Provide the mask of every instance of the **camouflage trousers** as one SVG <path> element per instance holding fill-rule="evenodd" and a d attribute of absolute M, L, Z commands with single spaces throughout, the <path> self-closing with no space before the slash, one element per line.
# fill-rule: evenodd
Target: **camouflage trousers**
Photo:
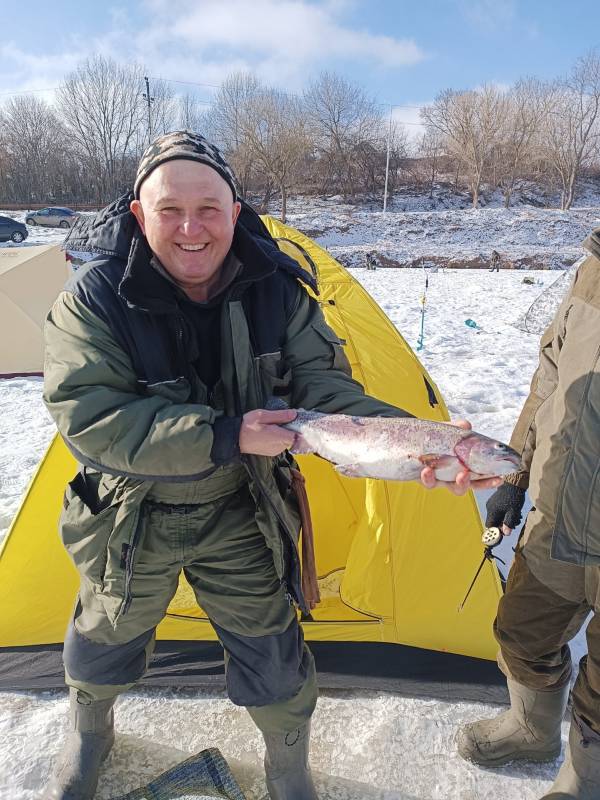
<path fill-rule="evenodd" d="M 500 648 L 499 664 L 504 673 L 519 683 L 535 690 L 553 690 L 569 681 L 572 671 L 571 655 L 568 643 L 591 615 L 586 631 L 588 653 L 580 661 L 578 674 L 572 693 L 573 710 L 600 735 L 600 566 L 581 567 L 550 559 L 552 529 L 541 513 L 534 509 L 529 514 L 508 578 L 505 595 L 501 599 L 494 628 Z"/>
<path fill-rule="evenodd" d="M 178 489 L 165 486 L 161 492 L 153 491 L 143 503 L 140 520 L 144 530 L 133 565 L 130 606 L 113 628 L 93 583 L 83 574 L 73 619 L 65 639 L 64 659 L 67 684 L 93 700 L 114 697 L 131 687 L 144 674 L 153 650 L 156 626 L 164 618 L 183 571 L 198 601 L 212 623 L 225 650 L 227 692 L 234 703 L 247 707 L 257 726 L 265 732 L 291 731 L 308 721 L 315 707 L 317 694 L 314 660 L 306 645 L 296 615 L 275 572 L 272 556 L 254 519 L 255 506 L 246 483 L 224 496 L 205 498 L 203 502 L 172 502 Z"/>

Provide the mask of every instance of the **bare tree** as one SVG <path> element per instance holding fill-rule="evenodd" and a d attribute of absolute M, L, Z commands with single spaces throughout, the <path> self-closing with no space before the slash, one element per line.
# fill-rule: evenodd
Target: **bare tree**
<path fill-rule="evenodd" d="M 98 202 L 103 202 L 111 198 L 131 184 L 138 154 L 140 129 L 144 124 L 144 111 L 142 93 L 142 72 L 138 66 L 121 66 L 101 56 L 96 56 L 79 65 L 77 69 L 67 77 L 58 92 L 58 106 L 71 139 L 85 166 L 87 179 L 94 187 Z"/>
<path fill-rule="evenodd" d="M 543 84 L 534 79 L 519 80 L 508 94 L 506 108 L 499 132 L 499 141 L 496 149 L 494 162 L 495 184 L 503 190 L 504 204 L 508 209 L 517 180 L 522 177 L 531 166 L 535 158 L 540 156 L 539 138 L 541 123 L 544 116 L 546 95 Z"/>
<path fill-rule="evenodd" d="M 199 108 L 199 104 L 196 97 L 188 92 L 179 97 L 178 106 L 178 124 L 181 129 L 202 133 L 204 128 L 203 119 L 205 115 Z"/>
<path fill-rule="evenodd" d="M 481 186 L 484 176 L 493 161 L 493 155 L 499 140 L 499 133 L 507 108 L 506 96 L 493 86 L 485 86 L 477 90 L 462 91 L 444 90 L 436 99 L 433 104 L 422 109 L 421 115 L 425 124 L 443 135 L 449 152 L 464 165 L 467 173 L 473 206 L 478 207 Z"/>
<path fill-rule="evenodd" d="M 281 194 L 282 209 L 281 214 L 282 222 L 286 221 L 288 191 L 294 184 L 300 167 L 309 152 L 309 141 L 301 102 L 298 99 L 273 89 L 264 89 L 251 97 L 246 105 L 245 112 L 239 121 L 247 153 L 256 167 L 259 167 L 278 189 Z"/>
<path fill-rule="evenodd" d="M 597 51 L 592 51 L 579 60 L 568 77 L 549 86 L 547 90 L 547 109 L 542 132 L 543 149 L 546 157 L 559 177 L 561 186 L 561 206 L 563 210 L 570 208 L 574 199 L 576 184 L 583 168 L 589 165 L 598 154 L 600 142 L 600 57 Z"/>
<path fill-rule="evenodd" d="M 433 191 L 446 150 L 444 142 L 444 138 L 440 131 L 432 127 L 428 127 L 419 143 L 418 150 L 418 154 L 423 161 L 427 169 L 429 189 L 429 197 L 433 198 Z"/>
<path fill-rule="evenodd" d="M 252 174 L 252 159 L 246 146 L 245 135 L 242 125 L 242 119 L 247 115 L 248 105 L 253 97 L 263 88 L 257 77 L 250 73 L 236 72 L 227 77 L 216 96 L 213 103 L 205 118 L 207 134 L 222 148 L 230 160 L 237 176 L 242 195 L 246 194 Z"/>
<path fill-rule="evenodd" d="M 30 95 L 20 95 L 9 100 L 5 106 L 0 121 L 7 169 L 10 173 L 10 194 L 14 197 L 33 203 L 44 202 L 55 197 L 64 164 L 63 154 L 67 145 L 65 130 L 54 111 L 45 101 Z"/>
<path fill-rule="evenodd" d="M 357 165 L 355 157 L 357 147 L 365 147 L 365 142 L 374 145 L 381 128 L 381 115 L 374 100 L 365 93 L 362 88 L 333 73 L 323 72 L 310 85 L 305 94 L 306 113 L 316 147 L 320 152 L 320 162 L 324 169 L 323 189 L 328 185 L 341 185 L 346 196 L 351 198 L 355 196 L 357 185 Z"/>

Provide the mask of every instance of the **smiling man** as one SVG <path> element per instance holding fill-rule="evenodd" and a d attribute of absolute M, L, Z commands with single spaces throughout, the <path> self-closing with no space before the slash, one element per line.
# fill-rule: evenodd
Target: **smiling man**
<path fill-rule="evenodd" d="M 121 198 L 94 217 L 80 223 L 69 239 L 75 249 L 104 253 L 80 268 L 55 303 L 46 324 L 45 401 L 68 447 L 82 466 L 67 488 L 60 526 L 63 541 L 80 574 L 79 597 L 65 639 L 64 660 L 71 707 L 71 731 L 43 798 L 83 800 L 94 796 L 101 764 L 113 745 L 113 701 L 143 675 L 153 649 L 155 630 L 165 615 L 182 571 L 225 648 L 227 692 L 234 703 L 245 706 L 265 737 L 267 786 L 272 800 L 316 800 L 308 759 L 310 720 L 317 698 L 314 662 L 298 623 L 296 609 L 311 610 L 303 591 L 297 549 L 300 519 L 291 479 L 296 464 L 288 452 L 295 435 L 279 425 L 293 419 L 296 411 L 264 411 L 267 399 L 276 393 L 294 407 L 361 415 L 406 416 L 406 412 L 367 396 L 352 376 L 340 342 L 304 286 L 313 279 L 279 250 L 257 215 L 238 199 L 233 174 L 217 149 L 196 133 L 176 132 L 159 138 L 146 151 L 138 169 L 133 195 Z M 451 490 L 462 494 L 468 487 L 468 477 L 461 473 Z M 429 488 L 436 484 L 432 470 L 425 469 L 422 480 Z"/>

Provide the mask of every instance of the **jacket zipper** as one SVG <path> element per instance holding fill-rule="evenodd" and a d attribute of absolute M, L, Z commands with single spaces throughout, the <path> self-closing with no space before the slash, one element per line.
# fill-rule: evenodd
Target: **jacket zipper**
<path fill-rule="evenodd" d="M 122 616 L 128 612 L 133 598 L 131 590 L 131 585 L 133 577 L 133 567 L 135 554 L 140 537 L 141 525 L 141 518 L 139 515 L 134 534 L 127 548 L 125 556 L 125 580 L 123 604 L 115 622 Z"/>

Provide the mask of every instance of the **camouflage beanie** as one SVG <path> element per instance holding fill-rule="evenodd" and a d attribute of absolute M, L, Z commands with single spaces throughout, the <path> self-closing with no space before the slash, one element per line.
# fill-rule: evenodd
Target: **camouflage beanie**
<path fill-rule="evenodd" d="M 188 131 L 176 131 L 161 136 L 154 140 L 145 151 L 139 163 L 134 185 L 134 196 L 139 199 L 140 188 L 142 183 L 156 167 L 168 161 L 178 159 L 186 159 L 205 164 L 213 169 L 224 179 L 231 189 L 234 200 L 237 200 L 236 180 L 232 170 L 216 146 L 212 144 L 199 134 Z"/>

